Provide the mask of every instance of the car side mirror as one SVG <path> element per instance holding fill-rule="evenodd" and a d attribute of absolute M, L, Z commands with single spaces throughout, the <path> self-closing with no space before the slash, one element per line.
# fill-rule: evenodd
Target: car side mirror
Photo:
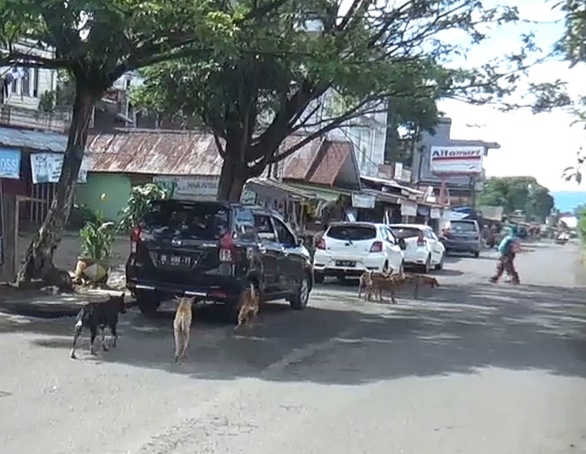
<path fill-rule="evenodd" d="M 399 238 L 398 240 L 398 244 L 401 250 L 406 250 L 407 246 L 404 238 Z"/>

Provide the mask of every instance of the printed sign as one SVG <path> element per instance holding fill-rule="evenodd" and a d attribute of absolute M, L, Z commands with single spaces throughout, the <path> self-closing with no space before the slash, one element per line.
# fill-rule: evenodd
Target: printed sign
<path fill-rule="evenodd" d="M 157 176 L 153 177 L 153 182 L 161 185 L 167 188 L 171 192 L 170 199 L 210 201 L 217 200 L 217 195 L 219 184 L 219 176 L 208 175 L 194 176 Z M 245 188 L 240 199 L 244 203 L 255 203 L 257 194 Z"/>
<path fill-rule="evenodd" d="M 416 216 L 417 214 L 417 204 L 415 203 L 404 200 L 401 204 L 401 215 L 406 216 Z"/>
<path fill-rule="evenodd" d="M 483 168 L 484 147 L 478 146 L 431 146 L 430 167 L 431 172 L 437 175 L 471 175 L 482 174 Z"/>
<path fill-rule="evenodd" d="M 13 179 L 20 179 L 21 155 L 21 151 L 19 150 L 0 148 L 0 178 Z"/>
<path fill-rule="evenodd" d="M 352 193 L 352 207 L 357 208 L 371 209 L 375 207 L 376 198 L 372 195 L 362 194 L 356 193 Z"/>
<path fill-rule="evenodd" d="M 64 154 L 52 153 L 35 153 L 30 155 L 31 171 L 33 184 L 48 183 L 58 183 L 60 178 L 64 159 Z M 78 176 L 78 183 L 85 183 L 87 180 L 88 162 L 84 156 Z"/>

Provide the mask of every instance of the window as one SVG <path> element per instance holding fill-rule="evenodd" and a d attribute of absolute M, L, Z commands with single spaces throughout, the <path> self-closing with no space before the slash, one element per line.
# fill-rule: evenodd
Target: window
<path fill-rule="evenodd" d="M 164 201 L 154 205 L 152 211 L 144 217 L 143 230 L 159 237 L 173 237 L 177 236 L 181 238 L 207 241 L 218 240 L 230 230 L 230 213 L 223 205 L 209 203 L 183 203 L 176 201 Z"/>
<path fill-rule="evenodd" d="M 384 229 L 387 231 L 388 237 L 388 241 L 393 244 L 397 244 L 397 239 L 394 234 L 392 230 L 388 228 Z"/>
<path fill-rule="evenodd" d="M 392 227 L 392 230 L 396 237 L 405 239 L 414 238 L 418 237 L 420 235 L 421 231 L 420 229 L 411 227 Z"/>
<path fill-rule="evenodd" d="M 235 219 L 235 229 L 238 237 L 245 240 L 254 241 L 257 239 L 256 235 L 255 224 L 255 220 L 253 215 L 250 210 L 242 209 L 237 212 Z"/>
<path fill-rule="evenodd" d="M 327 236 L 333 239 L 345 241 L 358 241 L 375 239 L 377 235 L 376 229 L 374 226 L 360 225 L 333 225 L 328 231 L 326 235 Z"/>
<path fill-rule="evenodd" d="M 254 214 L 254 220 L 256 229 L 259 238 L 263 241 L 272 242 L 276 242 L 276 236 L 274 228 L 270 217 L 266 215 Z"/>
<path fill-rule="evenodd" d="M 24 71 L 22 79 L 22 95 L 26 96 L 30 96 L 30 68 L 24 68 L 23 72 Z"/>
<path fill-rule="evenodd" d="M 471 233 L 479 231 L 475 222 L 465 221 L 451 221 L 450 224 L 450 229 L 456 232 L 460 232 Z"/>
<path fill-rule="evenodd" d="M 39 68 L 34 68 L 33 71 L 33 91 L 32 96 L 35 97 L 39 97 Z"/>
<path fill-rule="evenodd" d="M 295 247 L 297 244 L 295 237 L 284 223 L 278 219 L 273 218 L 273 220 L 277 233 L 278 242 L 287 247 Z"/>

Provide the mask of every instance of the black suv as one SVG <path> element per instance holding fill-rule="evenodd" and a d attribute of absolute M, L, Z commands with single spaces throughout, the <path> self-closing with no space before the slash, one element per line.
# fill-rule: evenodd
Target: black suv
<path fill-rule="evenodd" d="M 177 295 L 194 296 L 195 300 L 222 303 L 230 317 L 236 316 L 240 294 L 252 282 L 260 292 L 263 301 L 282 299 L 287 299 L 294 310 L 301 310 L 306 307 L 313 284 L 313 269 L 308 251 L 276 212 L 252 205 L 236 203 L 167 200 L 156 202 L 149 213 L 131 233 L 131 251 L 126 264 L 126 278 L 127 286 L 137 299 L 137 303 L 142 313 L 151 313 L 156 311 L 161 301 Z"/>

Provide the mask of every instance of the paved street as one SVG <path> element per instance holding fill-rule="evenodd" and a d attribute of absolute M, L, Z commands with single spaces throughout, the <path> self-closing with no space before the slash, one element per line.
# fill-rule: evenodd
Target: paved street
<path fill-rule="evenodd" d="M 77 362 L 68 358 L 73 318 L 35 319 L 0 313 L 0 337 L 3 365 L 0 375 L 0 445 L 2 454 L 120 454 L 225 454 L 229 453 L 262 454 L 390 454 L 473 454 L 586 453 L 586 290 L 573 287 L 586 282 L 577 266 L 577 245 L 536 244 L 517 259 L 523 285 L 515 287 L 505 283 L 494 286 L 486 283 L 495 265 L 492 252 L 478 258 L 451 258 L 444 271 L 436 273 L 442 287 L 425 290 L 416 302 L 405 292 L 397 306 L 356 301 L 356 286 L 327 283 L 316 288 L 308 310 L 295 314 L 284 305 L 269 305 L 253 330 L 237 336 L 205 310 L 193 326 L 189 362 L 182 366 L 172 364 L 171 312 L 148 320 L 133 310 L 123 318 L 119 348 L 93 359 L 88 356 L 86 336 Z"/>

